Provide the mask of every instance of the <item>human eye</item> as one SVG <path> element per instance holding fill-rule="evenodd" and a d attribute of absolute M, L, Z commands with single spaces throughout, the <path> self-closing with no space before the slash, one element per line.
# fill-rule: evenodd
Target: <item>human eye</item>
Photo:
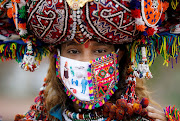
<path fill-rule="evenodd" d="M 98 49 L 94 51 L 96 52 L 94 53 L 101 53 L 99 54 L 103 53 L 106 53 L 108 51 L 105 49 Z"/>
<path fill-rule="evenodd" d="M 76 49 L 71 49 L 67 51 L 67 53 L 72 54 L 79 54 L 80 52 Z"/>

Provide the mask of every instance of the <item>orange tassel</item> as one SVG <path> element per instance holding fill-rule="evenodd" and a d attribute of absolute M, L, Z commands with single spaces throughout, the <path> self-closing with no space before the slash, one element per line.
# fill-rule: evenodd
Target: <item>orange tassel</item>
<path fill-rule="evenodd" d="M 26 29 L 26 23 L 20 23 L 18 24 L 19 28 L 20 28 L 24 30 Z"/>
<path fill-rule="evenodd" d="M 143 31 L 141 32 L 145 31 L 146 27 L 147 26 L 141 25 L 136 25 L 136 29 L 139 31 Z"/>
<path fill-rule="evenodd" d="M 8 18 L 12 18 L 13 17 L 12 14 L 12 8 L 10 8 L 7 10 L 7 14 Z"/>

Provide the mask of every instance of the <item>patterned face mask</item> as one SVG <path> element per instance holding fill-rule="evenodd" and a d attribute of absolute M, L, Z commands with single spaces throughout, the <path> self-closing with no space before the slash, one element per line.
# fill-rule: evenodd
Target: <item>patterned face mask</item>
<path fill-rule="evenodd" d="M 84 62 L 60 56 L 57 57 L 56 66 L 57 68 L 58 66 L 60 80 L 61 80 L 65 87 L 65 91 L 68 96 L 75 102 L 75 100 L 77 104 L 82 105 L 82 108 L 88 109 L 92 109 L 97 108 L 103 105 L 106 101 L 110 99 L 110 96 L 112 96 L 117 88 L 116 84 L 118 83 L 119 77 L 118 67 L 117 60 L 117 55 L 114 51 L 112 53 L 96 59 L 89 62 Z"/>

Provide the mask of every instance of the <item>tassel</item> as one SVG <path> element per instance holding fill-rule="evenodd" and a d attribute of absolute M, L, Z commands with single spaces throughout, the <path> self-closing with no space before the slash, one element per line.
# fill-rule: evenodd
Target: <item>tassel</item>
<path fill-rule="evenodd" d="M 88 109 L 91 110 L 92 110 L 93 105 L 89 105 Z"/>
<path fill-rule="evenodd" d="M 79 100 L 76 100 L 76 104 L 79 104 Z"/>
<path fill-rule="evenodd" d="M 72 100 L 74 102 L 78 99 L 76 98 Z M 72 99 L 72 98 L 71 97 L 71 99 Z"/>
<path fill-rule="evenodd" d="M 85 109 L 88 109 L 89 105 L 87 104 L 86 103 Z"/>
<path fill-rule="evenodd" d="M 32 43 L 33 42 L 29 41 L 27 43 L 27 51 L 25 55 L 24 56 L 22 63 L 20 63 L 20 67 L 24 70 L 27 71 L 31 71 L 31 72 L 35 71 L 38 67 L 38 65 L 36 61 L 35 60 L 35 59 L 32 48 Z"/>
<path fill-rule="evenodd" d="M 99 103 L 98 102 L 95 106 L 96 108 L 100 107 Z"/>
<path fill-rule="evenodd" d="M 104 104 L 101 102 L 99 102 L 99 106 L 102 106 Z"/>

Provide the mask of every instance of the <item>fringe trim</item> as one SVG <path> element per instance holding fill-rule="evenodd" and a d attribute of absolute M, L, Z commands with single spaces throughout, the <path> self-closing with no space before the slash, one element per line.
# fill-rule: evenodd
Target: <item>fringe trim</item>
<path fill-rule="evenodd" d="M 142 46 L 146 46 L 146 52 L 148 65 L 151 66 L 153 63 L 155 58 L 159 55 L 161 55 L 163 57 L 164 61 L 163 65 L 169 66 L 168 65 L 169 63 L 172 59 L 172 68 L 173 66 L 173 59 L 176 59 L 176 64 L 177 62 L 177 58 L 179 54 L 180 40 L 180 36 L 178 35 L 171 34 L 166 32 L 166 33 L 155 34 L 154 36 L 148 37 L 146 39 L 142 40 L 138 40 L 133 42 L 130 48 L 131 48 L 130 51 L 131 63 L 132 61 L 137 68 L 137 64 L 142 60 L 141 48 Z"/>
<path fill-rule="evenodd" d="M 15 43 L 17 42 L 4 42 L 0 43 L 0 61 L 2 61 L 2 62 L 14 59 L 15 60 L 19 63 L 23 61 L 22 60 L 27 49 L 26 43 L 21 43 L 23 42 L 17 43 L 19 42 Z M 47 48 L 48 47 L 38 46 L 37 46 L 33 48 L 34 52 L 35 60 L 38 61 L 39 64 L 43 57 L 44 57 L 48 55 L 49 55 L 50 52 L 49 51 Z"/>

